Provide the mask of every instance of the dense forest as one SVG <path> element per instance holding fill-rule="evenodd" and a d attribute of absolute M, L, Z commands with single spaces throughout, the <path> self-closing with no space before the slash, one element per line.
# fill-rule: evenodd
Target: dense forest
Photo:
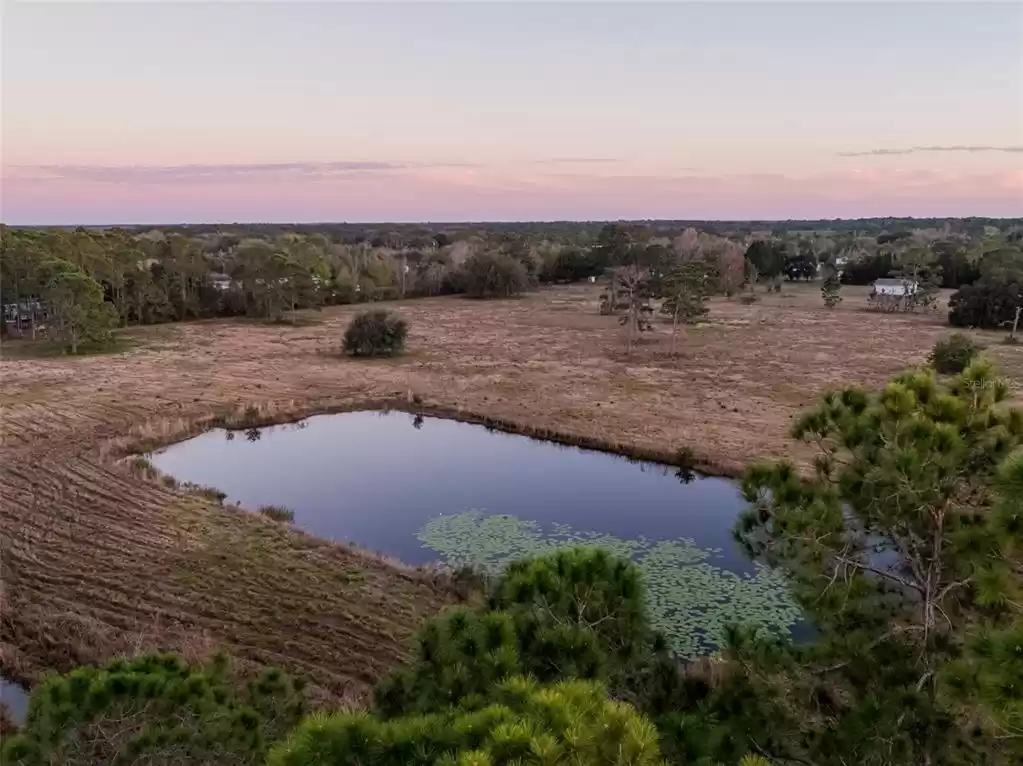
<path fill-rule="evenodd" d="M 780 279 L 816 279 L 827 265 L 847 284 L 867 284 L 889 275 L 943 288 L 973 287 L 956 302 L 952 322 L 966 326 L 999 326 L 1023 300 L 1023 222 L 1015 219 L 868 219 L 855 221 L 758 222 L 693 222 L 689 221 L 362 225 L 358 224 L 251 224 L 39 229 L 3 227 L 0 284 L 4 334 L 51 340 L 71 352 L 103 342 L 116 327 L 242 314 L 282 322 L 296 310 L 336 304 L 458 293 L 480 297 L 513 294 L 536 284 L 566 282 L 602 277 L 615 267 L 638 266 L 662 277 L 695 260 L 707 268 L 701 279 L 713 281 L 713 291 L 733 295 L 743 286 L 776 285 Z"/>

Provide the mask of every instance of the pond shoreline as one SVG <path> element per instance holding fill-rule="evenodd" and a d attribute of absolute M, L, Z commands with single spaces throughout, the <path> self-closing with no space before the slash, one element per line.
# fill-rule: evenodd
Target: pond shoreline
<path fill-rule="evenodd" d="M 533 426 L 512 419 L 497 417 L 457 407 L 412 401 L 396 398 L 358 400 L 335 404 L 305 406 L 292 402 L 291 408 L 265 412 L 254 406 L 221 415 L 212 414 L 208 416 L 178 423 L 179 427 L 157 428 L 157 435 L 149 436 L 152 427 L 139 429 L 143 433 L 110 441 L 102 453 L 120 458 L 156 451 L 217 428 L 232 431 L 242 431 L 296 423 L 317 416 L 361 411 L 402 412 L 479 425 L 498 431 L 564 446 L 613 455 L 637 462 L 646 462 L 695 471 L 704 476 L 737 479 L 742 476 L 743 470 L 708 459 L 693 449 L 684 460 L 680 458 L 683 451 L 641 447 L 634 444 L 584 436 L 566 431 Z"/>

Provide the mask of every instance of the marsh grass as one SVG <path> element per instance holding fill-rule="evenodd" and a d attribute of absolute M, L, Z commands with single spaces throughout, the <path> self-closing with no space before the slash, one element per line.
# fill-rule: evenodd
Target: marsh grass
<path fill-rule="evenodd" d="M 258 508 L 258 513 L 274 521 L 285 523 L 291 523 L 294 519 L 294 511 L 286 507 L 278 505 L 265 505 Z"/>

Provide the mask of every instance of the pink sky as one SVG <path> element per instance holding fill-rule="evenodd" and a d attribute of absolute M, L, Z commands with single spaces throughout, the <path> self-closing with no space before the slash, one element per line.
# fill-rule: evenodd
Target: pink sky
<path fill-rule="evenodd" d="M 184 4 L 13 4 L 6 5 L 3 29 L 3 159 L 0 216 L 7 223 L 104 223 L 218 221 L 613 219 L 618 218 L 789 218 L 960 215 L 1023 216 L 1023 4 L 928 4 L 506 5 Z"/>

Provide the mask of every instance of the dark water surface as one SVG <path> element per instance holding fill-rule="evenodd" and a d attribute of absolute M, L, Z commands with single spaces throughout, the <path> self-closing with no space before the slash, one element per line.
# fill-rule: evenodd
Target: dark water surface
<path fill-rule="evenodd" d="M 6 706 L 11 718 L 16 724 L 21 725 L 25 723 L 29 699 L 29 695 L 26 689 L 17 683 L 8 680 L 0 676 L 0 702 Z"/>
<path fill-rule="evenodd" d="M 744 502 L 735 484 L 725 479 L 698 476 L 689 484 L 680 483 L 674 468 L 493 431 L 477 425 L 398 412 L 356 412 L 312 417 L 298 424 L 269 427 L 250 432 L 214 430 L 151 455 L 154 466 L 180 480 L 216 487 L 227 493 L 227 500 L 254 509 L 263 505 L 283 505 L 295 511 L 295 524 L 321 537 L 350 541 L 416 565 L 438 559 L 436 553 L 420 543 L 416 533 L 435 516 L 475 510 L 488 514 L 503 514 L 631 539 L 642 537 L 653 539 L 692 538 L 701 547 L 721 549 L 717 564 L 736 572 L 750 572 L 752 567 L 731 538 L 731 530 Z"/>

